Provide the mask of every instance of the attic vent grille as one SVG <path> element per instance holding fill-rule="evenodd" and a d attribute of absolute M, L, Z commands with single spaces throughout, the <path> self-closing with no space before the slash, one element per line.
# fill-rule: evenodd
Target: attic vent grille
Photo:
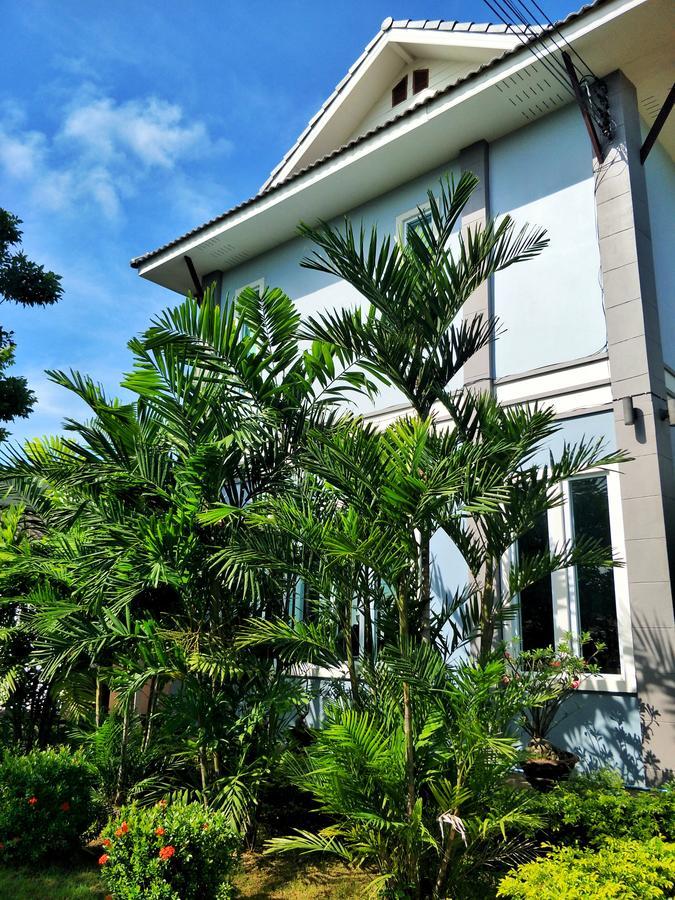
<path fill-rule="evenodd" d="M 408 79 L 407 74 L 392 88 L 392 107 L 393 107 L 403 102 L 407 99 Z"/>
<path fill-rule="evenodd" d="M 423 68 L 421 69 L 417 69 L 413 71 L 413 94 L 416 94 L 426 89 L 429 85 L 429 68 Z"/>

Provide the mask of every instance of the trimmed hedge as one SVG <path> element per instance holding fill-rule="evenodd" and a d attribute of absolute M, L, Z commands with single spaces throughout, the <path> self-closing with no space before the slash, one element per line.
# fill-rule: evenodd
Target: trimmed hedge
<path fill-rule="evenodd" d="M 561 847 L 553 850 L 545 857 L 514 869 L 501 881 L 497 896 L 514 900 L 608 900 L 659 900 L 675 896 L 675 844 L 668 844 L 657 837 L 646 842 L 610 839 L 598 850 L 582 850 L 571 847 Z"/>
<path fill-rule="evenodd" d="M 31 864 L 45 858 L 71 852 L 80 844 L 82 836 L 94 823 L 97 811 L 93 791 L 97 775 L 81 756 L 65 749 L 36 751 L 18 757 L 7 751 L 0 761 L 0 861 Z"/>
<path fill-rule="evenodd" d="M 133 804 L 121 809 L 118 817 L 107 825 L 103 833 L 103 852 L 99 860 L 103 881 L 116 900 L 224 900 L 232 895 L 230 881 L 237 859 L 239 840 L 222 814 L 207 810 L 201 804 L 167 804 L 163 801 L 153 807 L 143 808 Z"/>

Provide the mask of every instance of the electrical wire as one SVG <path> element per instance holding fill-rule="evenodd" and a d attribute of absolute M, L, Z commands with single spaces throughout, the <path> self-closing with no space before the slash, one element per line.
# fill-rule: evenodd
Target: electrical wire
<path fill-rule="evenodd" d="M 524 19 L 535 18 L 532 11 L 523 0 L 503 0 L 504 3 L 516 18 Z M 550 40 L 557 51 L 564 52 L 564 48 L 558 45 L 552 32 L 547 32 L 542 31 L 541 35 L 543 41 Z M 560 69 L 566 83 L 568 83 L 568 77 L 567 72 L 564 66 L 555 56 L 551 55 L 549 58 L 552 64 Z M 536 34 L 530 25 L 531 34 Z M 522 12 L 517 9 L 518 5 Z"/>
<path fill-rule="evenodd" d="M 536 45 L 523 36 L 523 29 L 516 27 L 516 23 L 511 22 L 508 14 L 504 9 L 498 0 L 484 0 L 485 3 L 501 22 L 511 31 L 516 35 L 521 42 L 532 54 L 535 58 L 563 89 L 573 96 L 574 93 L 570 85 L 568 80 L 563 80 L 560 75 L 552 65 L 550 56 L 539 56 L 535 47 Z M 538 36 L 534 30 L 530 31 L 531 36 Z"/>
<path fill-rule="evenodd" d="M 597 76 L 576 49 L 573 48 L 562 34 L 559 26 L 554 24 L 536 0 L 529 0 L 551 28 L 553 30 L 557 32 L 570 52 L 570 53 L 575 55 L 587 70 L 590 76 L 597 80 Z"/>

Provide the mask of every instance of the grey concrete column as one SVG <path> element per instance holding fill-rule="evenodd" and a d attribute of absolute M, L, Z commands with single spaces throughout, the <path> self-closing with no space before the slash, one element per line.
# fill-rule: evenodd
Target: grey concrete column
<path fill-rule="evenodd" d="M 635 87 L 618 71 L 607 79 L 611 116 L 616 130 L 603 164 L 595 166 L 596 206 L 617 444 L 635 459 L 622 467 L 621 488 L 626 545 L 625 552 L 630 599 L 638 693 L 643 715 L 643 749 L 647 778 L 656 783 L 675 768 L 675 626 L 672 591 L 672 562 L 668 546 L 675 538 L 670 528 L 675 501 L 674 471 L 668 422 L 662 418 L 666 398 L 645 175 L 639 159 L 641 132 Z M 630 398 L 635 412 L 634 425 L 624 422 L 624 398 Z"/>
<path fill-rule="evenodd" d="M 202 278 L 202 287 L 204 291 L 210 288 L 213 290 L 213 299 L 216 304 L 220 304 L 221 300 L 223 272 L 218 270 L 209 273 Z"/>
<path fill-rule="evenodd" d="M 479 183 L 468 203 L 462 216 L 461 225 L 463 231 L 471 227 L 484 225 L 490 216 L 489 193 L 489 144 L 485 141 L 480 141 L 462 150 L 459 156 L 459 163 L 462 172 L 470 171 L 479 178 Z M 464 385 L 474 389 L 492 391 L 494 382 L 494 348 L 492 342 L 472 357 L 464 366 Z M 465 303 L 463 313 L 465 318 L 470 319 L 477 315 L 482 315 L 485 320 L 493 315 L 492 279 L 479 287 Z"/>

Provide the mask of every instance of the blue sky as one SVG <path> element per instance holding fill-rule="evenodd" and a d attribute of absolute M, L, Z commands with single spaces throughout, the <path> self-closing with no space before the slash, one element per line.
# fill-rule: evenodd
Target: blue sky
<path fill-rule="evenodd" d="M 3 77 L 0 83 L 0 204 L 24 219 L 24 248 L 31 257 L 63 275 L 64 297 L 56 307 L 29 310 L 0 305 L 0 324 L 14 330 L 18 348 L 14 374 L 26 374 L 39 400 L 33 414 L 11 426 L 13 440 L 58 432 L 62 417 L 84 413 L 66 392 L 49 383 L 43 373 L 46 368 L 75 369 L 88 373 L 113 391 L 130 363 L 126 340 L 146 327 L 153 315 L 179 298 L 139 277 L 128 265 L 130 258 L 161 244 L 254 193 L 387 16 L 487 21 L 490 11 L 478 0 L 405 0 L 266 2 L 116 0 L 107 4 L 83 0 L 8 0 L 3 5 Z M 577 7 L 566 0 L 539 0 L 550 18 L 560 18 Z"/>

